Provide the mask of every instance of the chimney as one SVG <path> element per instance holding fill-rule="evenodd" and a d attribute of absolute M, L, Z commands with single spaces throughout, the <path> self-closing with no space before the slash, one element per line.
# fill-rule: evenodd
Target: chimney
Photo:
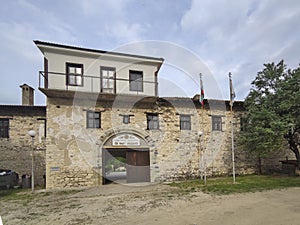
<path fill-rule="evenodd" d="M 28 85 L 26 84 L 21 85 L 20 87 L 22 90 L 22 105 L 33 106 L 34 104 L 34 89 Z"/>

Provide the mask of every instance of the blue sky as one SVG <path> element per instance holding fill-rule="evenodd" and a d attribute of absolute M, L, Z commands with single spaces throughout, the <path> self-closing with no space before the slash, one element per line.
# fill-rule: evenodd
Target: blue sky
<path fill-rule="evenodd" d="M 166 62 L 159 75 L 160 80 L 159 95 L 164 96 L 192 96 L 199 91 L 198 73 L 202 72 L 206 98 L 229 99 L 228 84 L 228 71 L 233 73 L 233 81 L 237 99 L 242 100 L 247 96 L 251 86 L 251 82 L 259 71 L 263 68 L 263 64 L 284 59 L 289 68 L 294 68 L 300 64 L 300 2 L 296 0 L 213 0 L 177 0 L 144 1 L 140 0 L 54 0 L 50 1 L 42 0 L 11 0 L 2 3 L 0 10 L 0 63 L 1 67 L 0 90 L 0 104 L 20 104 L 21 100 L 19 85 L 25 83 L 33 86 L 36 90 L 36 104 L 45 104 L 45 98 L 38 90 L 38 71 L 43 69 L 43 57 L 32 41 L 39 40 L 83 47 L 150 55 L 160 57 L 165 57 Z M 193 64 L 198 64 L 193 69 L 189 69 Z"/>

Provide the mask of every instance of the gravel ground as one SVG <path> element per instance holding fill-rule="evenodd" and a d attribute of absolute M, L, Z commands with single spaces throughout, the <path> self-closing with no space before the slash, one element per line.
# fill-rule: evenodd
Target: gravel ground
<path fill-rule="evenodd" d="M 253 193 L 219 196 L 211 195 L 200 192 L 184 192 L 176 188 L 165 185 L 131 186 L 127 186 L 119 184 L 113 184 L 101 187 L 82 190 L 66 191 L 38 191 L 34 194 L 30 194 L 30 192 L 20 193 L 17 198 L 5 198 L 0 200 L 0 214 L 4 225 L 42 224 L 49 225 L 101 224 L 122 225 L 130 224 L 143 225 L 149 224 L 196 225 L 225 225 L 229 224 L 246 225 L 265 225 L 269 224 L 276 225 L 300 225 L 300 188 L 294 188 Z"/>

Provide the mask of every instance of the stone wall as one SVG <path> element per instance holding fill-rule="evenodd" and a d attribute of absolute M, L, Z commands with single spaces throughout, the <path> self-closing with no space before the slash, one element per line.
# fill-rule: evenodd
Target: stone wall
<path fill-rule="evenodd" d="M 47 188 L 56 188 L 86 186 L 96 186 L 102 184 L 102 148 L 111 136 L 120 133 L 133 133 L 148 143 L 150 155 L 150 166 L 151 182 L 167 181 L 199 177 L 203 175 L 205 167 L 209 176 L 232 175 L 231 138 L 231 126 L 232 114 L 229 110 L 228 102 L 211 100 L 206 102 L 204 110 L 200 106 L 199 102 L 186 98 L 133 99 L 125 98 L 112 101 L 101 101 L 91 98 L 81 98 L 77 96 L 77 98 L 47 98 L 47 123 L 48 128 L 46 160 L 46 166 Z M 255 157 L 241 149 L 235 148 L 236 174 L 249 174 L 257 172 L 258 166 Z M 86 128 L 86 112 L 89 110 L 101 112 L 101 128 L 97 129 Z M 235 144 L 240 130 L 240 118 L 244 111 L 241 103 L 237 102 L 233 113 L 233 119 L 235 138 Z M 147 122 L 146 113 L 159 113 L 159 130 L 147 130 Z M 180 130 L 180 114 L 191 115 L 191 130 Z M 212 116 L 222 116 L 222 131 L 212 131 Z M 129 124 L 123 124 L 122 119 L 123 114 L 131 115 Z M 199 138 L 199 131 L 203 131 L 203 135 Z"/>
<path fill-rule="evenodd" d="M 27 112 L 28 106 L 22 113 L 22 106 L 18 106 L 16 110 L 13 106 L 10 110 L 4 110 L 0 109 L 0 118 L 9 118 L 9 138 L 0 138 L 0 169 L 9 169 L 14 171 L 18 173 L 20 181 L 21 183 L 21 177 L 26 174 L 31 175 L 32 155 L 31 138 L 28 134 L 28 130 L 35 130 L 37 134 L 34 141 L 35 169 L 35 184 L 40 186 L 44 186 L 45 162 L 45 138 L 44 136 L 45 132 L 44 128 L 45 124 L 45 107 L 44 109 L 44 113 L 35 113 L 34 109 Z"/>

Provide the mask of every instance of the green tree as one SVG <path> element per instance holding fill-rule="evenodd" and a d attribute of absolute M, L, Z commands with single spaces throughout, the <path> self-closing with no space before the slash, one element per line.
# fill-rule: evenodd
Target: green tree
<path fill-rule="evenodd" d="M 126 159 L 122 157 L 114 157 L 110 158 L 106 163 L 106 167 L 105 165 L 106 171 L 111 171 L 116 169 L 120 167 L 126 167 Z"/>
<path fill-rule="evenodd" d="M 284 80 L 280 86 L 280 88 L 277 93 L 277 101 L 281 103 L 275 108 L 276 112 L 285 123 L 284 137 L 287 141 L 289 145 L 290 150 L 294 153 L 298 163 L 298 168 L 300 168 L 300 156 L 299 152 L 300 144 L 300 67 L 296 68 L 297 69 L 287 71 L 286 76 Z"/>
<path fill-rule="evenodd" d="M 240 137 L 239 142 L 247 149 L 258 156 L 259 159 L 276 150 L 280 150 L 288 145 L 291 151 L 293 151 L 300 167 L 300 157 L 299 153 L 300 139 L 300 90 L 300 68 L 293 70 L 287 69 L 282 59 L 278 64 L 272 63 L 264 65 L 264 69 L 258 73 L 256 79 L 251 83 L 252 87 L 249 94 L 245 100 L 245 107 L 247 111 L 245 128 Z"/>

